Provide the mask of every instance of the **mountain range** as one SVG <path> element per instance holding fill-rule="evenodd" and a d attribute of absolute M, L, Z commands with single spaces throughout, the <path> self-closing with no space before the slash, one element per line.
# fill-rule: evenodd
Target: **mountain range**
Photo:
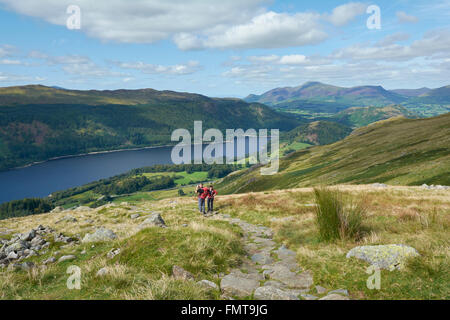
<path fill-rule="evenodd" d="M 277 109 L 314 114 L 325 113 L 330 114 L 334 114 L 351 107 L 365 107 L 369 106 L 378 107 L 382 107 L 395 104 L 401 104 L 418 115 L 425 116 L 430 116 L 442 114 L 450 111 L 450 86 L 434 89 L 423 88 L 415 90 L 402 89 L 394 90 L 387 90 L 380 86 L 360 86 L 349 88 L 340 87 L 316 82 L 309 82 L 297 87 L 286 87 L 273 89 L 261 95 L 250 95 L 243 100 L 249 102 L 257 102 L 266 104 Z"/>

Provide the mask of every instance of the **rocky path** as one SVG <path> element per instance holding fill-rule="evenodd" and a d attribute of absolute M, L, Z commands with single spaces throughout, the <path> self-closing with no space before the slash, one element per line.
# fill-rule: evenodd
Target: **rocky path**
<path fill-rule="evenodd" d="M 273 239 L 273 231 L 269 228 L 251 224 L 224 214 L 219 214 L 211 218 L 226 221 L 239 226 L 243 231 L 243 236 L 245 243 L 244 247 L 247 254 L 247 257 L 239 268 L 234 269 L 227 275 L 221 278 L 220 287 L 225 297 L 235 297 L 242 298 L 250 296 L 258 300 L 299 300 L 301 299 L 312 300 L 320 299 L 317 296 L 310 294 L 313 283 L 313 275 L 308 271 L 303 270 L 298 264 L 296 260 L 296 253 L 283 246 L 279 246 Z M 335 292 L 331 292 L 321 299 L 332 299 L 347 300 L 346 290 L 340 290 L 339 295 Z M 320 294 L 326 293 L 326 289 L 321 287 L 317 287 L 313 290 Z"/>

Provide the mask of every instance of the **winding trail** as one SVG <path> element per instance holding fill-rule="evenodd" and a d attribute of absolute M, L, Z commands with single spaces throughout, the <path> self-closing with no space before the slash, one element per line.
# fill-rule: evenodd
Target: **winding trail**
<path fill-rule="evenodd" d="M 255 225 L 251 224 L 225 214 L 218 214 L 210 218 L 226 221 L 232 224 L 237 225 L 241 228 L 243 232 L 244 246 L 247 256 L 244 260 L 243 264 L 238 268 L 231 270 L 230 274 L 222 277 L 220 285 L 225 298 L 238 297 L 238 298 L 251 297 L 258 300 L 298 300 L 302 299 L 311 300 L 315 300 L 319 298 L 308 293 L 313 285 L 313 277 L 311 272 L 302 270 L 296 261 L 296 253 L 283 246 L 279 246 L 273 239 L 273 230 L 267 227 Z"/>

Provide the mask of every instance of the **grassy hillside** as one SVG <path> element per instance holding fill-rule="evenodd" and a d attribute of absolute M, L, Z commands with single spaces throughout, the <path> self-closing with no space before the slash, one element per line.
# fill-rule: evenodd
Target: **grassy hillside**
<path fill-rule="evenodd" d="M 364 184 L 379 182 L 395 185 L 408 185 L 435 184 L 450 185 L 450 113 L 438 117 L 414 120 L 402 118 L 396 118 L 379 122 L 356 130 L 345 139 L 331 145 L 314 147 L 297 152 L 281 160 L 279 173 L 272 176 L 260 176 L 258 169 L 244 170 L 229 176 L 222 181 L 220 186 L 226 193 L 272 190 L 323 184 L 327 185 L 343 183 Z"/>
<path fill-rule="evenodd" d="M 307 143 L 313 145 L 324 145 L 333 143 L 342 139 L 349 135 L 352 131 L 352 129 L 345 125 L 334 122 L 324 121 L 315 121 L 315 122 L 304 124 L 286 133 L 283 138 L 291 143 L 294 142 L 298 142 Z"/>
<path fill-rule="evenodd" d="M 238 225 L 212 218 L 204 218 L 195 212 L 196 200 L 191 197 L 178 197 L 167 191 L 164 200 L 130 199 L 129 203 L 117 202 L 95 209 L 71 210 L 2 221 L 0 227 L 0 238 L 9 239 L 13 234 L 27 232 L 39 225 L 51 227 L 55 232 L 78 239 L 100 227 L 108 228 L 117 234 L 117 239 L 109 242 L 67 244 L 55 241 L 51 234 L 45 238 L 51 245 L 38 256 L 31 256 L 20 262 L 31 262 L 36 265 L 32 271 L 0 269 L 0 299 L 135 299 L 139 300 L 168 299 L 227 299 L 220 289 L 206 288 L 198 284 L 199 280 L 207 279 L 221 286 L 220 278 L 238 268 L 247 272 L 249 258 L 246 251 L 251 246 Z M 351 299 L 361 300 L 396 299 L 450 299 L 449 278 L 448 229 L 450 225 L 448 210 L 450 203 L 449 190 L 425 190 L 419 187 L 391 187 L 384 189 L 368 186 L 340 186 L 340 190 L 357 198 L 366 197 L 369 214 L 364 223 L 368 233 L 359 242 L 344 240 L 333 243 L 320 242 L 314 218 L 314 197 L 310 188 L 217 197 L 217 209 L 224 215 L 273 230 L 274 249 L 272 255 L 282 244 L 294 252 L 293 258 L 303 270 L 308 270 L 314 279 L 308 293 L 321 298 L 327 293 L 317 293 L 315 286 L 322 286 L 327 291 L 342 288 L 347 290 Z M 403 271 L 381 271 L 381 290 L 369 290 L 366 284 L 368 263 L 346 258 L 346 253 L 355 246 L 388 244 L 399 243 L 415 247 L 421 256 L 410 260 Z M 71 265 L 77 265 L 82 271 L 81 290 L 68 290 L 66 286 L 69 275 L 66 269 Z M 141 231 L 139 225 L 153 212 L 159 212 L 167 224 L 167 228 L 149 227 Z M 194 274 L 195 281 L 186 281 L 171 275 L 174 264 Z M 73 255 L 73 261 L 43 264 L 50 256 L 58 259 L 66 255 Z M 112 258 L 107 255 L 113 249 L 120 249 L 120 253 Z M 104 268 L 106 275 L 98 276 L 97 272 Z M 141 214 L 138 219 L 130 219 L 133 214 Z"/>
<path fill-rule="evenodd" d="M 331 118 L 336 120 L 341 123 L 345 124 L 352 127 L 363 127 L 375 122 L 401 116 L 408 118 L 417 118 L 417 115 L 413 112 L 400 105 L 390 105 L 392 106 L 380 107 L 357 107 L 349 108 L 345 110 L 340 112 Z"/>
<path fill-rule="evenodd" d="M 79 91 L 57 89 L 39 86 L 0 88 L 0 124 L 0 170 L 60 156 L 107 150 L 169 144 L 172 131 L 179 128 L 186 128 L 192 132 L 194 120 L 203 121 L 203 129 L 216 128 L 223 130 L 230 128 L 277 128 L 283 130 L 290 130 L 298 125 L 299 121 L 277 112 L 261 104 L 249 104 L 239 99 L 215 99 L 199 95 L 155 90 Z"/>

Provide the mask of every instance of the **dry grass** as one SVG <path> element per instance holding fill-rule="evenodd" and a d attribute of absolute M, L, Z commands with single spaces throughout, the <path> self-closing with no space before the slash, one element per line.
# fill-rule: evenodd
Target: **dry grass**
<path fill-rule="evenodd" d="M 36 263 L 59 251 L 59 255 L 68 254 L 77 254 L 77 261 L 66 264 L 57 264 L 30 272 L 0 272 L 0 299 L 218 299 L 220 294 L 199 288 L 195 283 L 178 281 L 170 277 L 169 267 L 173 264 L 180 264 L 200 277 L 215 281 L 215 268 L 228 267 L 227 263 L 237 263 L 241 254 L 238 250 L 230 256 L 220 243 L 235 243 L 240 237 L 240 229 L 218 221 L 204 219 L 196 211 L 196 198 L 182 197 L 162 200 L 110 205 L 87 211 L 71 211 L 12 219 L 0 221 L 0 231 L 24 232 L 43 224 L 65 234 L 82 236 L 100 226 L 108 228 L 117 233 L 119 239 L 111 243 L 97 245 L 93 249 L 89 244 L 61 249 L 57 246 L 50 248 L 50 252 L 36 259 Z M 449 299 L 450 232 L 450 192 L 443 190 L 426 190 L 416 187 L 401 187 L 375 188 L 371 186 L 338 186 L 339 190 L 356 197 L 366 194 L 368 198 L 367 224 L 371 231 L 356 241 L 347 239 L 328 244 L 319 242 L 317 226 L 315 222 L 313 189 L 309 188 L 235 195 L 219 196 L 216 202 L 217 210 L 246 221 L 271 227 L 275 232 L 275 239 L 279 244 L 284 243 L 297 252 L 297 259 L 302 267 L 312 271 L 316 285 L 321 285 L 330 289 L 347 288 L 354 298 L 373 299 Z M 353 246 L 385 244 L 401 243 L 413 246 L 420 252 L 421 258 L 412 262 L 405 272 L 382 273 L 382 291 L 370 291 L 364 286 L 367 276 L 364 263 L 346 259 L 345 255 Z M 153 231 L 147 234 L 139 233 L 137 227 L 143 218 L 134 220 L 129 218 L 132 213 L 139 212 L 144 216 L 154 211 L 160 212 L 170 228 Z M 70 291 L 65 287 L 66 269 L 72 263 L 80 266 L 83 271 L 83 291 Z M 112 247 L 124 248 L 124 256 L 112 260 L 106 259 L 106 254 Z M 108 275 L 102 278 L 96 277 L 96 272 L 102 267 L 107 267 Z M 67 215 L 73 215 L 79 222 L 57 222 Z M 129 249 L 138 248 L 135 255 Z M 86 255 L 79 254 L 83 249 L 87 251 Z M 154 264 L 158 256 L 160 265 Z M 144 257 L 151 249 L 153 253 Z M 91 224 L 85 219 L 93 219 Z"/>

